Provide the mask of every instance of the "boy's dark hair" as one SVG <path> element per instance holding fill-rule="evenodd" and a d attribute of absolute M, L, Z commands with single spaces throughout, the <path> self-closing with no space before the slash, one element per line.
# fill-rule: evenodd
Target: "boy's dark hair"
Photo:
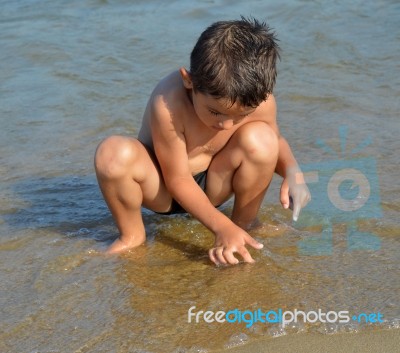
<path fill-rule="evenodd" d="M 207 28 L 200 36 L 191 54 L 190 61 L 190 72 L 194 90 L 202 93 L 211 95 L 217 98 L 225 98 L 230 100 L 233 104 L 238 101 L 239 105 L 256 107 L 272 93 L 276 78 L 276 62 L 279 57 L 279 47 L 275 35 L 266 24 L 255 19 L 247 19 L 241 16 L 241 20 L 216 22 Z"/>

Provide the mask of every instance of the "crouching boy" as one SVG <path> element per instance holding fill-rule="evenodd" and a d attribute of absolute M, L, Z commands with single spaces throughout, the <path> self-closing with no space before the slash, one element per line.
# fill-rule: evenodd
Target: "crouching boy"
<path fill-rule="evenodd" d="M 293 199 L 293 218 L 297 218 L 301 208 L 309 201 L 310 195 L 296 161 L 286 140 L 280 135 L 276 119 L 276 103 L 272 93 L 276 78 L 276 63 L 279 57 L 279 50 L 275 36 L 266 25 L 255 20 L 242 18 L 236 21 L 222 21 L 213 24 L 202 33 L 191 54 L 189 70 L 181 68 L 161 80 L 155 88 L 147 104 L 138 138 L 112 136 L 101 142 L 96 152 L 95 161 L 96 173 L 101 190 L 121 235 L 108 249 L 108 253 L 116 253 L 137 247 L 144 242 L 146 237 L 141 212 L 142 206 L 159 213 L 166 214 L 188 212 L 214 233 L 215 244 L 209 251 L 209 258 L 216 264 L 238 264 L 235 252 L 246 262 L 254 262 L 246 246 L 261 249 L 263 245 L 248 235 L 247 230 L 257 225 L 257 214 L 275 171 L 283 177 L 280 199 L 284 208 L 289 208 L 289 199 Z M 230 218 L 215 208 L 227 200 L 234 195 L 233 211 Z"/>

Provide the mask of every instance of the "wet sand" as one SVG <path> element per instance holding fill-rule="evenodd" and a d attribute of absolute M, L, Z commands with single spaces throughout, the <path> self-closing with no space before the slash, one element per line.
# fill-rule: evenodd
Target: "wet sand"
<path fill-rule="evenodd" d="M 351 352 L 357 352 L 370 353 L 374 352 L 391 353 L 400 352 L 400 329 L 392 329 L 394 330 L 370 331 L 366 331 L 358 333 L 344 333 L 332 335 L 312 334 L 300 334 L 263 339 L 261 340 L 226 350 L 220 350 L 214 352 L 216 353 L 228 352 L 231 353 L 282 353 L 317 353 L 322 352 L 326 353 Z"/>

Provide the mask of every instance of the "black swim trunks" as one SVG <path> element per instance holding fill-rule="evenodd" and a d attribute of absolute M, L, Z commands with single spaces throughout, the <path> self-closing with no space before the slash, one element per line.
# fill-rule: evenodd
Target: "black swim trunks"
<path fill-rule="evenodd" d="M 176 214 L 187 213 L 177 201 L 173 199 L 172 201 L 171 208 L 169 211 L 165 212 L 159 212 L 153 211 L 156 213 L 163 215 L 169 215 Z M 206 188 L 207 170 L 204 171 L 199 173 L 194 176 L 193 177 L 196 182 L 201 188 L 204 192 Z M 150 156 L 155 156 L 153 149 L 144 143 L 140 141 L 144 147 L 145 147 L 148 152 Z"/>
<path fill-rule="evenodd" d="M 155 212 L 162 215 L 166 215 L 177 214 L 186 213 L 186 210 L 182 208 L 182 207 L 174 198 L 172 201 L 171 208 L 169 211 L 165 212 Z M 206 188 L 207 170 L 197 174 L 193 177 L 196 182 L 201 188 L 204 192 Z"/>

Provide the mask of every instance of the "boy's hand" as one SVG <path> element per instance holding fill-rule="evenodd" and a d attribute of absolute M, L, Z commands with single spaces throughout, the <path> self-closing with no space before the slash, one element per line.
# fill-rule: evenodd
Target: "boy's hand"
<path fill-rule="evenodd" d="M 245 246 L 249 245 L 255 249 L 259 249 L 263 248 L 263 244 L 259 243 L 254 239 L 245 231 L 233 223 L 232 226 L 225 228 L 223 231 L 216 234 L 216 240 L 213 248 L 209 250 L 209 257 L 213 263 L 217 265 L 222 264 L 238 264 L 239 260 L 232 254 L 237 253 L 242 257 L 245 262 L 251 263 L 255 262 L 248 251 Z"/>
<path fill-rule="evenodd" d="M 290 208 L 293 210 L 293 220 L 297 221 L 301 208 L 305 207 L 311 199 L 311 195 L 307 186 L 304 180 L 303 173 L 297 168 L 292 168 L 287 171 L 287 174 L 282 183 L 280 194 L 280 200 L 282 205 L 285 209 Z"/>

